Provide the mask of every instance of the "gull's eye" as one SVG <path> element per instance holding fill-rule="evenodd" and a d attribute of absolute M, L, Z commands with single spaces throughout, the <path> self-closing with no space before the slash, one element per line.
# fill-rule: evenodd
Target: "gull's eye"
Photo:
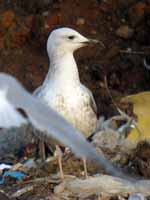
<path fill-rule="evenodd" d="M 73 35 L 72 36 L 68 36 L 68 39 L 72 40 L 76 37 Z"/>

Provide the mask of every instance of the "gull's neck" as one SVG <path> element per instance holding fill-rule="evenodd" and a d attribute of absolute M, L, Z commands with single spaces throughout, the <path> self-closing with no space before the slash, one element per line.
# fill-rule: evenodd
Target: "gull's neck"
<path fill-rule="evenodd" d="M 79 74 L 76 62 L 74 58 L 73 53 L 69 52 L 65 53 L 59 54 L 56 53 L 52 55 L 54 56 L 50 56 L 50 65 L 48 73 L 45 80 L 43 84 L 45 85 L 49 85 L 51 84 L 55 85 L 56 83 L 57 87 L 59 84 L 61 87 L 70 86 L 68 87 L 73 87 L 79 84 L 80 84 Z"/>

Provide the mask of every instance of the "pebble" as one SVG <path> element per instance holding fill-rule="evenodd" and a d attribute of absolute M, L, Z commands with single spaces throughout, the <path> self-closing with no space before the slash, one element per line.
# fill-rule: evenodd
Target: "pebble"
<path fill-rule="evenodd" d="M 116 31 L 116 35 L 122 38 L 127 39 L 131 38 L 133 36 L 134 30 L 127 25 L 121 25 Z"/>
<path fill-rule="evenodd" d="M 128 11 L 128 15 L 130 22 L 133 26 L 135 26 L 142 21 L 144 17 L 145 11 L 147 7 L 146 3 L 142 2 L 138 2 L 138 3 L 132 6 Z"/>
<path fill-rule="evenodd" d="M 117 146 L 118 142 L 119 134 L 115 131 L 109 129 L 105 131 L 105 130 L 100 131 L 96 133 L 93 137 L 93 142 L 94 146 L 102 148 L 101 147 L 107 148 L 112 150 L 113 149 Z"/>
<path fill-rule="evenodd" d="M 64 183 L 62 183 L 58 185 L 54 188 L 54 193 L 57 194 L 62 193 L 64 190 Z"/>
<path fill-rule="evenodd" d="M 83 18 L 78 18 L 76 22 L 77 25 L 84 25 L 85 23 L 85 19 Z"/>

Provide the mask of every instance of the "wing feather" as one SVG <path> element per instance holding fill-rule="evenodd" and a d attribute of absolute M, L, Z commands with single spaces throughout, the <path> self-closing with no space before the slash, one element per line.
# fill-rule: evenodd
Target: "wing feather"
<path fill-rule="evenodd" d="M 83 85 L 82 86 L 83 89 L 86 93 L 87 91 L 88 96 L 89 94 L 90 100 L 90 104 L 92 108 L 96 115 L 97 113 L 97 107 L 92 93 L 88 88 Z"/>

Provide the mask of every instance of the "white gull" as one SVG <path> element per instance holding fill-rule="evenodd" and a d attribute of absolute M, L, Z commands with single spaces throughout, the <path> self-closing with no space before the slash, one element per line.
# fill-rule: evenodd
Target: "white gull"
<path fill-rule="evenodd" d="M 96 112 L 97 110 L 95 102 L 91 91 L 80 82 L 79 74 L 76 62 L 73 55 L 74 51 L 89 44 L 94 43 L 101 43 L 98 41 L 93 39 L 89 39 L 83 36 L 76 31 L 70 28 L 60 28 L 53 31 L 50 35 L 47 42 L 47 50 L 50 61 L 50 65 L 48 73 L 43 83 L 40 87 L 35 90 L 34 95 L 43 100 L 49 106 L 56 110 L 60 114 L 87 138 L 93 133 L 96 127 L 97 123 L 97 117 Z M 42 152 L 43 158 L 45 158 L 44 154 L 44 145 L 40 143 L 41 145 L 40 151 Z M 63 175 L 61 163 L 61 159 L 59 156 L 60 170 L 62 179 Z M 83 159 L 84 163 L 84 169 L 87 177 L 87 173 L 85 159 Z M 59 155 L 59 148 L 57 144 L 56 149 Z"/>
<path fill-rule="evenodd" d="M 50 61 L 50 65 L 48 73 L 43 83 L 34 93 L 38 97 L 44 100 L 46 104 L 50 106 L 57 111 L 86 137 L 88 137 L 92 134 L 96 127 L 97 121 L 96 110 L 97 110 L 95 102 L 91 91 L 80 82 L 79 74 L 76 62 L 73 55 L 74 51 L 90 43 L 95 43 L 99 41 L 88 39 L 80 34 L 76 31 L 72 29 L 68 28 L 61 28 L 53 31 L 50 35 L 47 42 L 47 50 Z"/>

